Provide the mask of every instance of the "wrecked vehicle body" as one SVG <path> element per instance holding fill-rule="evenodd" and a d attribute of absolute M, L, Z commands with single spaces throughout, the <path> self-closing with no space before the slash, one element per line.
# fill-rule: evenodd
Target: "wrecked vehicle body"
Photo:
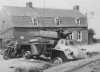
<path fill-rule="evenodd" d="M 16 53 L 14 49 L 15 48 L 8 48 L 3 51 L 3 58 L 6 60 L 10 58 L 18 58 L 23 56 L 22 53 L 23 55 L 21 48 L 19 46 Z"/>
<path fill-rule="evenodd" d="M 62 63 L 67 61 L 72 60 L 82 59 L 86 57 L 86 56 L 82 51 L 81 49 L 80 49 L 76 46 L 70 44 L 70 40 L 66 39 L 62 39 L 58 40 L 52 39 L 54 38 L 51 39 L 45 36 L 45 38 L 42 37 L 39 41 L 38 39 L 36 42 L 34 38 L 32 42 L 30 42 L 31 48 L 33 48 L 33 51 L 29 50 L 31 51 L 26 51 L 25 55 L 23 56 L 27 59 L 30 59 L 32 57 L 33 58 L 37 58 L 41 57 L 47 59 L 48 59 L 52 62 L 55 63 Z M 44 39 L 45 40 L 47 40 L 47 42 L 43 42 Z M 41 39 L 42 39 L 43 39 L 42 42 Z"/>
<path fill-rule="evenodd" d="M 58 41 L 58 43 L 55 48 L 52 49 L 52 53 L 51 58 L 55 64 L 56 62 L 59 63 L 67 62 L 67 61 L 81 59 L 86 58 L 86 55 L 82 52 L 83 51 L 76 46 L 70 45 L 68 45 L 68 41 L 67 43 L 65 39 L 62 39 Z"/>
<path fill-rule="evenodd" d="M 56 63 L 61 63 L 71 60 L 80 59 L 85 58 L 85 55 L 82 51 L 82 50 L 73 45 L 70 44 L 70 40 L 68 39 L 66 39 L 65 36 L 69 37 L 68 36 L 72 33 L 68 33 L 64 36 L 61 37 L 65 37 L 64 38 L 60 38 L 57 36 L 59 36 L 57 32 L 51 31 L 40 31 L 39 37 L 38 35 L 36 38 L 35 38 L 28 41 L 24 42 L 20 45 L 20 53 L 21 51 L 20 55 L 22 55 L 25 59 L 29 59 L 33 58 L 34 59 L 38 59 L 42 58 L 43 59 L 47 59 L 51 62 Z"/>
<path fill-rule="evenodd" d="M 38 40 L 37 41 L 35 40 L 37 39 L 33 39 L 31 39 L 36 41 L 34 41 L 29 42 L 31 41 L 27 42 L 29 43 L 23 44 L 21 46 L 21 48 L 25 51 L 24 55 L 23 55 L 25 59 L 30 59 L 32 58 L 37 59 L 41 57 L 39 56 L 43 56 L 42 55 L 46 57 L 49 57 L 51 46 L 52 48 L 53 44 L 48 42 L 49 41 L 42 41 L 41 43 L 40 39 Z M 43 40 L 43 39 L 42 38 L 42 40 Z"/>
<path fill-rule="evenodd" d="M 26 46 L 27 47 L 29 48 L 27 49 L 31 48 L 29 49 L 31 50 L 26 50 L 24 56 L 25 59 L 32 59 L 30 58 L 37 59 L 42 58 L 47 59 L 52 62 L 55 63 L 61 63 L 73 60 L 81 59 L 86 58 L 86 55 L 83 53 L 81 49 L 80 49 L 76 46 L 71 45 L 67 45 L 66 40 L 67 39 L 61 39 L 61 41 L 60 39 L 55 47 L 53 46 L 55 45 L 48 43 L 35 43 L 37 42 L 33 43 L 35 42 L 25 45 L 23 45 L 24 50 Z"/>

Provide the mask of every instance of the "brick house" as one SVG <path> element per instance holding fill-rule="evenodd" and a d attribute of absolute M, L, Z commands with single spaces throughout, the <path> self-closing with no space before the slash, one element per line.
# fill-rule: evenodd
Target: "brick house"
<path fill-rule="evenodd" d="M 27 4 L 26 2 L 26 7 L 21 7 L 5 6 L 3 7 L 0 12 L 0 37 L 1 43 L 3 43 L 7 41 L 7 39 L 15 37 L 17 38 L 19 42 L 22 42 L 28 40 L 35 37 L 33 36 L 36 35 L 37 35 L 39 30 L 41 30 L 41 28 L 46 28 L 48 30 L 53 30 L 55 31 L 60 28 L 63 28 L 65 32 L 71 31 L 72 32 L 72 36 L 71 34 L 70 39 L 74 41 L 75 44 L 84 44 L 88 43 L 88 35 L 87 30 L 88 28 L 87 19 L 86 15 L 82 14 L 79 10 L 79 6 L 74 6 L 72 10 L 60 9 L 41 8 L 36 8 L 32 7 L 32 2 L 28 2 Z"/>

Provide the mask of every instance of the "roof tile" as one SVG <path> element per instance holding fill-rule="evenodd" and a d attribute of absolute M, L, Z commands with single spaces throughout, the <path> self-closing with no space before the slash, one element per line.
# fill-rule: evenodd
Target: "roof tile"
<path fill-rule="evenodd" d="M 79 11 L 73 10 L 61 9 L 57 9 L 43 8 L 32 8 L 20 7 L 6 6 L 5 7 L 8 11 L 10 14 L 10 15 L 17 16 L 28 16 L 41 17 L 87 17 L 84 15 Z"/>

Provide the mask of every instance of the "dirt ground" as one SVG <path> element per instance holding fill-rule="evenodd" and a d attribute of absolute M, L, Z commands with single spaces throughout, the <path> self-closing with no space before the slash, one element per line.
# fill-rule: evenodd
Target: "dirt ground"
<path fill-rule="evenodd" d="M 100 72 L 100 55 L 95 56 L 91 58 L 85 59 L 74 61 L 73 61 L 59 65 L 55 66 L 51 67 L 53 66 L 48 66 L 50 67 L 49 69 L 46 65 L 48 64 L 49 65 L 47 62 L 34 60 L 35 59 L 27 60 L 26 60 L 22 58 L 13 59 L 5 60 L 3 58 L 1 54 L 0 57 L 0 72 L 36 72 L 36 71 L 33 70 L 35 68 L 41 69 L 37 71 L 37 72 L 42 72 L 42 71 L 45 72 Z M 81 48 L 85 48 L 87 51 L 91 51 L 91 52 L 95 51 L 96 52 L 100 52 L 100 44 L 95 44 L 97 45 L 92 45 L 86 46 L 88 45 L 82 46 L 81 47 Z M 16 69 L 20 69 L 18 68 L 23 69 L 25 70 L 21 71 L 21 70 L 19 71 L 18 70 L 16 71 Z M 30 67 L 31 69 L 32 67 L 32 71 L 28 71 L 30 70 Z"/>
<path fill-rule="evenodd" d="M 54 67 L 50 68 L 46 70 L 43 71 L 45 72 L 73 72 L 83 67 L 84 67 L 89 64 L 98 60 L 100 60 L 100 55 L 96 55 L 96 56 L 86 59 L 83 59 L 75 61 L 68 62 Z M 80 70 L 79 72 L 81 72 Z M 83 70 L 82 72 L 84 72 Z"/>
<path fill-rule="evenodd" d="M 86 65 L 80 67 L 71 71 L 68 72 L 100 72 L 100 59 L 98 60 L 97 60 Z"/>
<path fill-rule="evenodd" d="M 29 69 L 32 68 L 33 70 L 34 68 L 41 68 L 44 67 L 47 64 L 46 62 L 39 61 L 32 59 L 31 60 L 26 60 L 22 58 L 17 58 L 17 59 L 9 59 L 9 60 L 5 60 L 3 59 L 2 55 L 0 55 L 0 72 L 22 72 L 22 71 L 16 71 L 16 69 L 24 69 L 26 72 L 28 72 Z M 23 72 L 24 72 L 24 71 Z"/>
<path fill-rule="evenodd" d="M 77 61 L 71 61 L 72 62 L 65 63 L 61 65 L 59 65 L 55 67 L 53 67 L 48 69 L 43 72 L 93 72 L 93 70 L 91 71 L 90 69 L 91 69 L 91 67 L 90 68 L 88 67 L 88 64 L 90 65 L 92 62 L 94 64 L 93 66 L 95 65 L 97 68 L 100 68 L 100 54 L 97 55 L 94 55 L 91 58 L 83 59 L 82 60 L 77 60 Z M 97 52 L 100 53 L 100 44 L 95 44 L 95 45 L 88 45 L 88 46 L 87 45 L 84 45 L 84 46 L 79 46 L 81 49 L 86 49 L 86 51 L 89 51 L 89 52 Z M 100 72 L 100 69 L 98 69 L 98 72 Z M 84 69 L 88 67 L 88 69 Z M 88 71 L 89 69 L 90 71 Z M 98 62 L 96 63 L 96 62 Z M 80 68 L 82 68 L 80 69 Z M 84 70 L 86 70 L 84 71 Z M 98 64 L 97 63 L 98 63 Z M 95 71 L 94 71 L 95 72 Z M 97 72 L 97 71 L 96 71 Z"/>

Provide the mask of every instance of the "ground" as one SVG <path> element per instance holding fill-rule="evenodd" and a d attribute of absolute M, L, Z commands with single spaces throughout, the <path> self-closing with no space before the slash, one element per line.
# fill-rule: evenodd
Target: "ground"
<path fill-rule="evenodd" d="M 100 59 L 98 60 L 97 60 L 93 62 L 91 62 L 91 63 L 84 66 L 83 66 L 69 72 L 100 72 Z"/>
<path fill-rule="evenodd" d="M 13 59 L 5 60 L 3 58 L 1 54 L 0 57 L 0 72 L 100 72 L 100 54 L 96 55 L 90 58 L 78 60 L 77 61 L 73 61 L 58 65 L 51 65 L 50 63 L 42 61 L 32 59 L 30 60 L 26 60 L 22 58 Z M 100 44 L 94 44 L 96 45 L 92 45 L 86 46 L 88 45 L 82 46 L 80 46 L 80 48 L 85 49 L 88 51 L 93 52 L 100 52 Z"/>

